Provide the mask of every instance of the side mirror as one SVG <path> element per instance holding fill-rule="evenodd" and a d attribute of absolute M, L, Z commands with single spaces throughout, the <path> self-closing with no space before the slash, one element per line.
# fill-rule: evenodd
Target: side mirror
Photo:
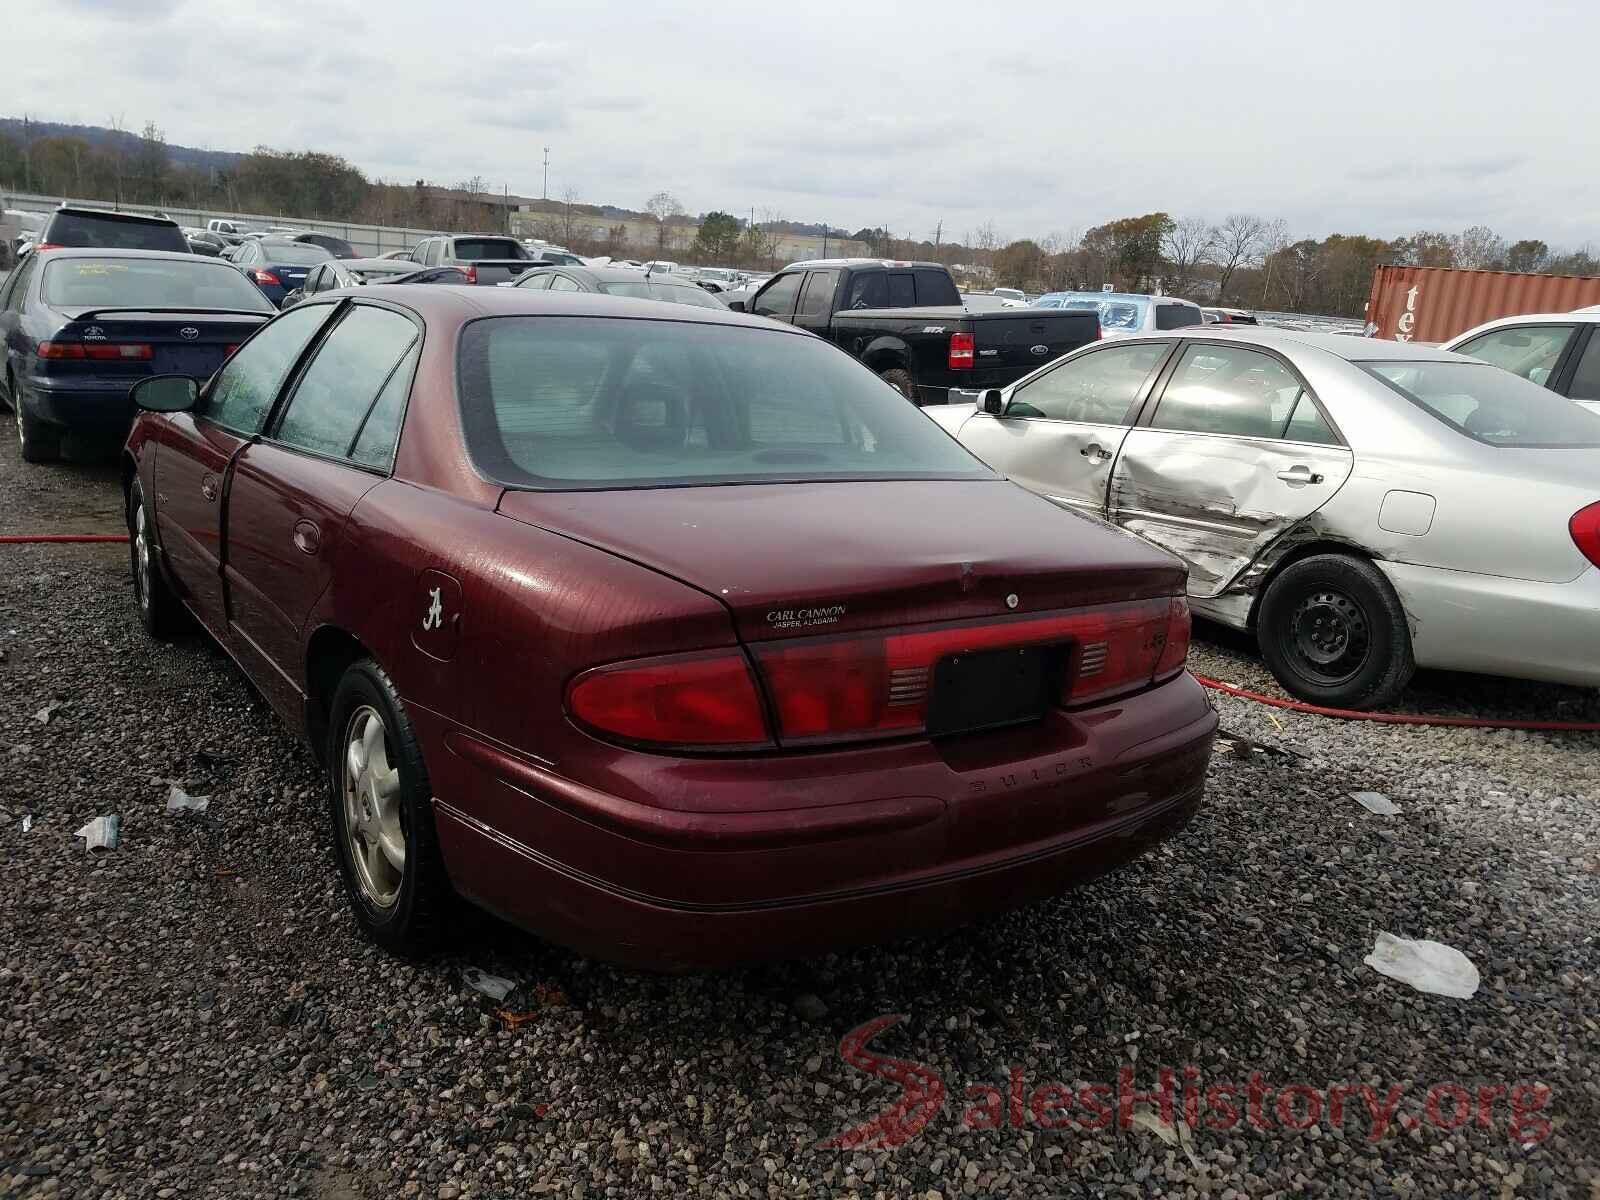
<path fill-rule="evenodd" d="M 729 309 L 736 312 L 747 312 L 747 304 L 745 300 L 741 299 L 734 299 L 726 302 Z"/>
<path fill-rule="evenodd" d="M 195 379 L 182 375 L 171 374 L 151 377 L 141 380 L 130 389 L 130 396 L 137 407 L 147 411 L 162 413 L 172 413 L 190 411 L 198 403 L 199 385 Z"/>
<path fill-rule="evenodd" d="M 997 416 L 1002 413 L 1004 405 L 1003 394 L 999 389 L 987 389 L 980 394 L 976 405 L 977 411 Z"/>

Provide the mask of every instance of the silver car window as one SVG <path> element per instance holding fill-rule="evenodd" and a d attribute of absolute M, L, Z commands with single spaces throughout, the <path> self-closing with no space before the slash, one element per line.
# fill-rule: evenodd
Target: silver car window
<path fill-rule="evenodd" d="M 1456 351 L 1493 364 L 1540 385 L 1547 384 L 1577 327 L 1570 325 L 1552 325 L 1546 326 L 1516 325 L 1485 333 L 1457 347 Z"/>
<path fill-rule="evenodd" d="M 1135 342 L 1085 353 L 1019 388 L 1005 414 L 1011 417 L 1033 417 L 1098 424 L 1127 424 L 1145 382 L 1170 349 L 1169 342 Z"/>
<path fill-rule="evenodd" d="M 1180 364 L 1165 388 L 1151 422 L 1154 427 L 1179 431 L 1267 438 L 1281 437 L 1302 396 L 1300 381 L 1275 357 L 1246 347 L 1199 344 L 1186 347 Z"/>

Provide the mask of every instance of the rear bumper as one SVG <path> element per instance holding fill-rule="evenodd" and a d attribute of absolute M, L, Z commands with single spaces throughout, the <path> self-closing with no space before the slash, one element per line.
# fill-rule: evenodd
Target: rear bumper
<path fill-rule="evenodd" d="M 1571 583 L 1552 584 L 1382 561 L 1376 563 L 1399 594 L 1411 623 L 1414 656 L 1421 666 L 1584 686 L 1600 686 L 1600 568 L 1590 568 Z"/>
<path fill-rule="evenodd" d="M 793 757 L 812 781 L 809 793 L 794 777 L 772 782 L 766 795 L 752 795 L 752 773 L 725 762 L 696 780 L 696 809 L 661 808 L 593 789 L 451 731 L 424 737 L 435 782 L 438 832 L 449 872 L 462 893 L 520 925 L 594 956 L 652 969 L 691 970 L 809 954 L 936 929 L 1037 901 L 1121 865 L 1182 828 L 1197 810 L 1217 720 L 1197 684 L 1186 675 L 1149 691 L 1084 713 L 1053 715 L 1039 726 L 958 738 L 943 746 L 922 742 Z"/>
<path fill-rule="evenodd" d="M 128 392 L 141 376 L 98 379 L 75 379 L 67 386 L 63 381 L 33 374 L 28 379 L 25 402 L 29 411 L 38 418 L 73 432 L 89 435 L 125 436 L 131 426 L 136 410 Z"/>

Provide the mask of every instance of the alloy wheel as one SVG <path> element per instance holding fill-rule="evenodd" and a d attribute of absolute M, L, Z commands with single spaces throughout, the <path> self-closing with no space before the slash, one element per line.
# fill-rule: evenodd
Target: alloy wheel
<path fill-rule="evenodd" d="M 406 871 L 406 837 L 403 820 L 399 771 L 392 765 L 387 728 L 378 710 L 364 704 L 354 710 L 346 726 L 343 783 L 344 832 L 357 881 L 365 899 L 376 908 L 387 909 L 395 905 Z"/>

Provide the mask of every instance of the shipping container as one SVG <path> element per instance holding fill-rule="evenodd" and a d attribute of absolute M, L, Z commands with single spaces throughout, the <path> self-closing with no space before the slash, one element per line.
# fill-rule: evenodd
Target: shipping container
<path fill-rule="evenodd" d="M 1600 277 L 1547 275 L 1524 273 L 1383 265 L 1376 268 L 1365 316 L 1375 337 L 1439 344 L 1481 323 L 1511 315 L 1566 312 L 1600 303 Z"/>

